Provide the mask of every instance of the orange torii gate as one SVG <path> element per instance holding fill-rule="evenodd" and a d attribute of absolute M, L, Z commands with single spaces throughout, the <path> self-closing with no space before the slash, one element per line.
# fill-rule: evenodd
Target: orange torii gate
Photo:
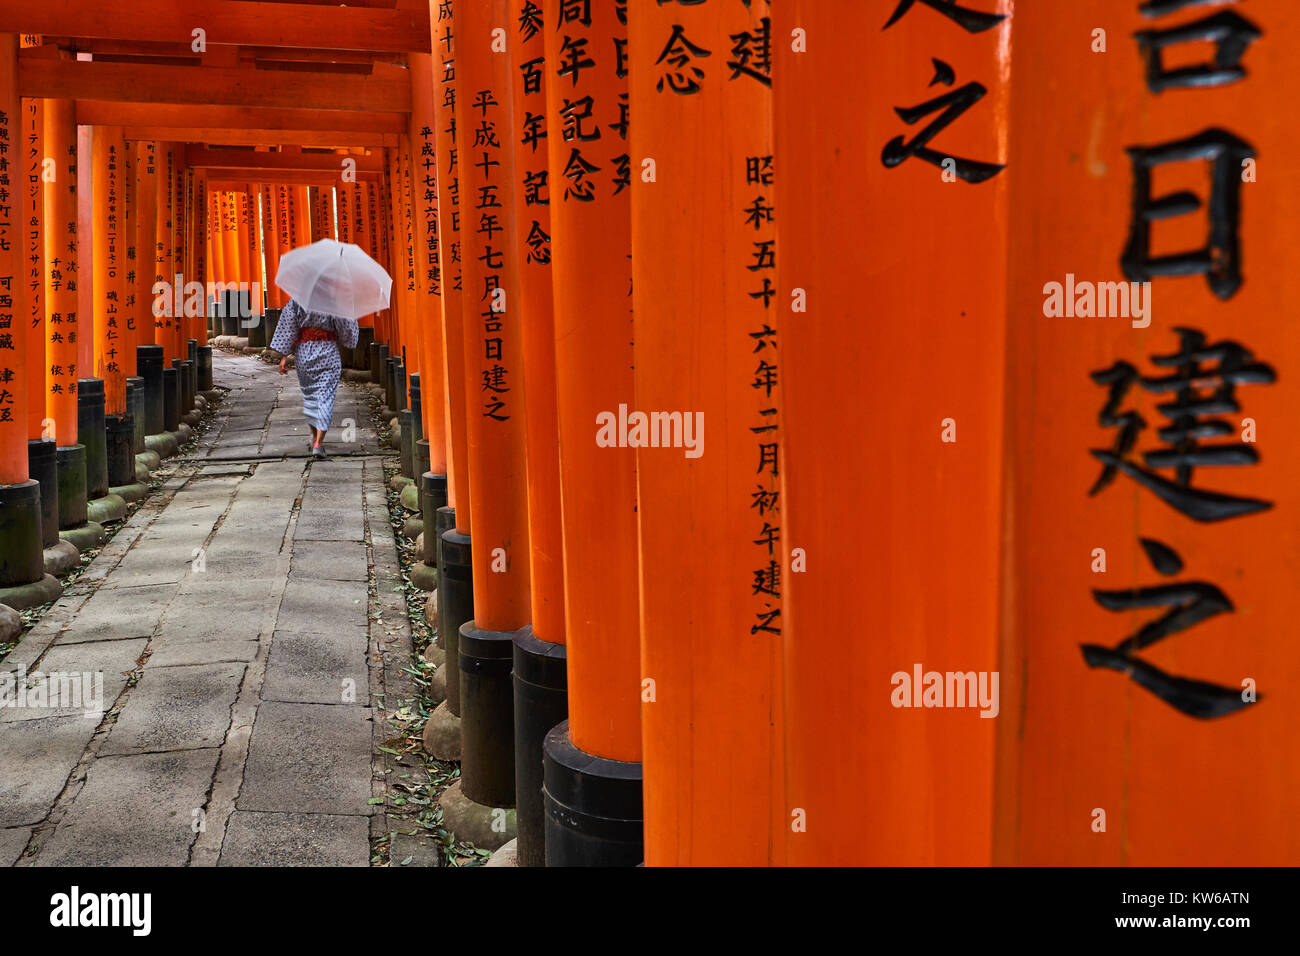
<path fill-rule="evenodd" d="M 603 447 L 596 442 L 598 418 L 634 401 L 631 310 L 630 204 L 619 157 L 627 153 L 622 107 L 628 88 L 618 56 L 577 57 L 579 65 L 564 67 L 564 47 L 617 52 L 628 36 L 615 5 L 593 6 L 589 23 L 570 12 L 561 19 L 561 2 L 545 3 L 545 56 L 554 71 L 545 85 L 549 179 L 530 184 L 549 200 L 555 337 L 556 380 L 565 583 L 568 720 L 551 731 L 545 741 L 546 860 L 549 866 L 593 862 L 634 865 L 642 860 L 640 681 L 639 659 L 635 450 L 627 447 Z M 602 146 L 564 134 L 579 124 L 587 137 L 598 115 Z M 605 818 L 606 839 L 591 841 L 585 819 Z M 584 98 L 592 97 L 592 117 L 582 119 Z M 596 525 L 582 515 L 602 514 Z"/>
<path fill-rule="evenodd" d="M 515 186 L 514 153 L 509 130 L 511 77 L 507 58 L 493 52 L 493 27 L 506 22 L 507 0 L 456 7 L 458 107 L 456 131 L 461 193 L 473 207 L 474 230 L 463 229 L 463 314 L 468 467 L 473 531 L 473 618 L 459 628 L 462 764 L 460 787 L 468 800 L 487 807 L 509 807 L 515 804 L 512 671 L 513 633 L 530 622 L 530 598 L 522 333 L 515 217 L 508 193 Z"/>
<path fill-rule="evenodd" d="M 525 68 L 545 60 L 544 12 L 529 0 L 512 0 L 510 8 L 510 52 L 513 69 L 512 108 L 508 129 L 517 146 L 516 178 L 511 192 L 516 222 L 516 253 L 519 263 L 520 306 L 523 322 L 524 399 L 527 413 L 527 478 L 531 584 L 531 622 L 514 637 L 514 711 L 518 857 L 521 866 L 542 866 L 545 862 L 545 812 L 542 794 L 543 744 L 549 731 L 567 717 L 566 628 L 556 381 L 556 348 L 553 312 L 549 205 L 536 187 L 548 176 L 548 116 L 544 70 Z"/>
<path fill-rule="evenodd" d="M 678 601 L 646 601 L 641 608 L 642 723 L 646 865 L 769 865 L 782 859 L 784 805 L 781 734 L 781 639 L 790 630 L 782 601 L 781 504 L 783 425 L 777 368 L 786 324 L 775 286 L 778 208 L 775 212 L 771 98 L 772 71 L 757 63 L 736 75 L 715 55 L 762 31 L 769 13 L 766 0 L 748 5 L 711 4 L 687 9 L 633 4 L 629 10 L 631 156 L 651 159 L 631 171 L 635 404 L 626 412 L 628 443 L 641 428 L 637 461 L 641 594 L 672 593 Z M 694 48 L 716 54 L 675 70 L 659 61 L 665 45 L 679 35 Z"/>
<path fill-rule="evenodd" d="M 438 510 L 448 505 L 448 447 L 443 317 L 443 280 L 438 239 L 435 93 L 432 57 L 422 54 L 410 54 L 413 96 L 409 138 L 411 146 L 409 175 L 412 208 L 411 241 L 414 247 L 417 295 L 412 300 L 412 311 L 419 330 L 422 354 L 417 391 L 412 390 L 412 400 L 418 414 L 421 437 L 416 446 L 416 470 L 413 477 L 419 482 L 423 547 L 419 563 L 412 572 L 412 582 L 426 589 L 437 590 Z M 350 229 L 351 194 L 346 186 L 340 190 L 340 231 L 346 218 Z"/>

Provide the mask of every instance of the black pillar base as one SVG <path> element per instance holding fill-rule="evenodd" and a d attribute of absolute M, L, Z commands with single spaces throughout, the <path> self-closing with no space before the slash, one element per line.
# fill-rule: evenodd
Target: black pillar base
<path fill-rule="evenodd" d="M 568 717 L 566 646 L 541 640 L 533 634 L 532 626 L 528 625 L 515 633 L 513 641 L 513 671 L 515 771 L 517 821 L 517 857 L 519 866 L 540 867 L 545 865 L 545 814 L 543 798 L 543 744 L 549 731 Z"/>
<path fill-rule="evenodd" d="M 452 714 L 458 717 L 462 716 L 459 672 L 459 638 L 461 626 L 473 619 L 473 592 L 471 538 L 453 528 L 440 535 L 439 586 L 439 642 L 445 651 L 447 705 Z"/>
<path fill-rule="evenodd" d="M 396 404 L 389 407 L 398 412 L 408 408 L 407 395 L 407 373 L 405 362 L 399 357 L 393 361 L 393 381 L 392 386 L 393 396 Z"/>
<path fill-rule="evenodd" d="M 409 408 L 413 415 L 413 441 L 418 442 L 424 439 L 421 398 L 420 373 L 414 373 L 409 376 L 408 384 Z M 422 474 L 427 468 L 415 472 L 416 475 Z"/>
<path fill-rule="evenodd" d="M 421 477 L 421 492 L 420 497 L 424 547 L 420 557 L 428 567 L 438 567 L 437 540 L 446 528 L 439 526 L 439 512 L 447 504 L 447 480 L 445 475 L 437 475 L 428 471 L 427 455 L 424 462 L 425 470 Z"/>
<path fill-rule="evenodd" d="M 163 368 L 162 373 L 163 397 L 163 421 L 161 431 L 174 432 L 178 430 L 180 413 L 179 372 L 176 368 Z"/>
<path fill-rule="evenodd" d="M 58 526 L 61 531 L 79 527 L 87 522 L 87 497 L 86 450 L 83 444 L 57 448 L 56 465 L 58 472 Z"/>
<path fill-rule="evenodd" d="M 267 347 L 274 339 L 282 309 L 278 308 L 268 308 L 264 314 L 264 319 L 266 327 L 266 341 Z"/>
<path fill-rule="evenodd" d="M 10 485 L 0 485 L 0 588 L 16 587 L 41 581 L 44 575 L 44 550 L 42 542 L 41 490 L 38 481 L 30 480 Z"/>
<path fill-rule="evenodd" d="M 358 332 L 358 344 L 354 352 L 355 366 L 360 370 L 371 370 L 370 360 L 371 346 L 374 341 L 374 331 L 373 327 L 360 326 Z"/>
<path fill-rule="evenodd" d="M 107 469 L 105 415 L 105 394 L 103 381 L 96 378 L 78 379 L 78 440 L 86 449 L 87 489 L 87 499 L 99 498 L 108 494 L 109 483 Z"/>
<path fill-rule="evenodd" d="M 267 331 L 264 312 L 252 316 L 249 320 L 252 324 L 248 325 L 244 330 L 248 338 L 249 347 L 264 348 L 268 345 Z"/>
<path fill-rule="evenodd" d="M 482 630 L 471 621 L 462 625 L 459 633 L 458 656 L 460 689 L 462 746 L 461 769 L 462 791 L 467 798 L 485 806 L 508 808 L 515 805 L 513 688 L 511 678 L 514 632 Z"/>
<path fill-rule="evenodd" d="M 212 390 L 213 386 L 212 346 L 204 346 L 197 347 L 197 387 L 200 392 Z"/>
<path fill-rule="evenodd" d="M 56 443 L 54 439 L 28 440 L 28 462 L 29 478 L 39 483 L 41 523 L 41 540 L 42 550 L 58 544 L 58 500 Z"/>
<path fill-rule="evenodd" d="M 186 414 L 194 408 L 194 400 L 195 394 L 193 378 L 193 364 L 188 360 L 176 360 L 179 364 L 181 391 L 181 413 Z"/>
<path fill-rule="evenodd" d="M 145 435 L 145 386 L 143 378 L 137 376 L 126 378 L 127 396 L 126 411 L 133 421 L 135 426 L 133 436 L 133 449 L 136 454 L 145 451 L 144 439 Z"/>
<path fill-rule="evenodd" d="M 195 406 L 194 399 L 199 390 L 198 375 L 198 341 L 191 337 L 187 342 L 187 357 L 190 364 L 189 372 L 190 378 L 190 409 Z"/>
<path fill-rule="evenodd" d="M 383 382 L 385 389 L 385 406 L 395 412 L 397 411 L 394 390 L 394 366 L 397 360 L 385 354 L 383 369 Z"/>
<path fill-rule="evenodd" d="M 572 744 L 568 733 L 569 723 L 566 719 L 547 734 L 543 746 L 544 774 L 543 797 L 545 812 L 545 853 L 547 866 L 637 866 L 644 861 L 643 832 L 642 774 L 641 763 L 616 761 L 585 753 Z"/>
<path fill-rule="evenodd" d="M 134 432 L 134 423 L 129 415 L 112 415 L 105 418 L 108 478 L 110 486 L 119 487 L 135 483 L 135 455 L 133 442 Z"/>
<path fill-rule="evenodd" d="M 145 435 L 158 434 L 164 430 L 165 404 L 163 378 L 163 365 L 164 357 L 162 345 L 142 345 L 137 347 L 137 367 L 145 385 L 144 420 Z"/>
<path fill-rule="evenodd" d="M 399 464 L 399 474 L 405 477 L 411 478 L 415 477 L 414 464 L 414 434 L 413 413 L 408 409 L 400 409 L 398 415 L 401 438 Z"/>

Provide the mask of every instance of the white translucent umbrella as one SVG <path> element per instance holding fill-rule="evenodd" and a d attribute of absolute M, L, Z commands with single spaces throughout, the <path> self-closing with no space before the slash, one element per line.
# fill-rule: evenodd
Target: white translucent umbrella
<path fill-rule="evenodd" d="M 393 280 L 383 267 L 356 245 L 325 238 L 306 246 L 293 249 L 281 257 L 275 280 L 276 285 L 288 294 L 306 311 L 327 313 L 354 319 L 388 308 Z"/>

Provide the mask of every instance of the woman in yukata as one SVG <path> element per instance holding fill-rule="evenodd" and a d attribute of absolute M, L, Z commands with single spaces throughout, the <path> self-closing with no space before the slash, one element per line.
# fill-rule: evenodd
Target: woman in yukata
<path fill-rule="evenodd" d="M 288 356 L 293 353 L 303 397 L 303 413 L 311 429 L 313 454 L 318 458 L 325 458 L 323 442 L 330 425 L 336 392 L 342 369 L 339 347 L 354 348 L 358 340 L 358 323 L 354 320 L 331 314 L 306 311 L 291 298 L 283 309 L 270 348 L 284 355 L 279 364 L 279 374 L 287 374 Z"/>

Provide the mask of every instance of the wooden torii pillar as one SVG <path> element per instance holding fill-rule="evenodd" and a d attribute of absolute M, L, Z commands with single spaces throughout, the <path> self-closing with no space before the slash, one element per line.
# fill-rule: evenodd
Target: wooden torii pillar
<path fill-rule="evenodd" d="M 437 588 L 438 510 L 448 505 L 447 478 L 446 376 L 443 337 L 443 278 L 440 267 L 437 207 L 436 129 L 433 59 L 427 54 L 410 54 L 409 61 L 412 83 L 412 111 L 410 119 L 410 174 L 412 213 L 412 242 L 414 246 L 417 293 L 412 304 L 419 330 L 422 349 L 419 398 L 421 437 L 416 453 L 423 535 L 422 569 L 412 572 L 412 582 Z M 344 198 L 349 186 L 340 190 L 340 229 L 345 225 L 343 211 L 349 207 L 351 197 Z"/>
<path fill-rule="evenodd" d="M 26 364 L 30 321 L 22 224 L 38 212 L 30 207 L 20 150 L 23 120 L 17 82 L 18 35 L 0 33 L 0 141 L 10 161 L 0 168 L 0 186 L 11 199 L 0 205 L 0 602 L 18 609 L 40 604 L 57 596 L 61 589 L 55 581 L 44 574 L 40 485 L 29 477 L 28 455 L 29 401 L 28 376 L 37 372 Z"/>
<path fill-rule="evenodd" d="M 556 387 L 556 350 L 552 290 L 549 205 L 535 187 L 548 178 L 548 126 L 554 128 L 547 113 L 544 14 L 531 0 L 512 0 L 509 21 L 511 25 L 512 107 L 509 133 L 516 145 L 516 179 L 511 194 L 516 220 L 516 252 L 519 262 L 520 306 L 523 322 L 524 397 L 527 413 L 527 465 L 531 592 L 531 623 L 516 633 L 514 653 L 515 764 L 519 863 L 524 866 L 545 865 L 545 814 L 542 793 L 542 751 L 546 734 L 567 717 L 566 630 Z"/>
<path fill-rule="evenodd" d="M 632 5 L 629 9 L 631 154 L 640 163 L 627 171 L 632 199 L 633 335 L 635 342 L 635 405 L 627 412 L 629 445 L 636 441 L 641 587 L 641 668 L 647 688 L 641 699 L 646 865 L 767 866 L 781 859 L 784 809 L 780 723 L 782 636 L 790 628 L 783 607 L 781 478 L 784 432 L 778 371 L 786 322 L 777 292 L 775 178 L 782 174 L 773 157 L 770 61 L 733 56 L 734 48 L 759 50 L 770 15 L 767 0 L 691 7 Z M 661 53 L 671 43 L 684 50 L 685 63 L 665 63 Z"/>
<path fill-rule="evenodd" d="M 625 51 L 627 29 L 615 4 L 593 5 L 588 25 L 581 9 L 553 0 L 545 4 L 546 83 L 549 176 L 543 195 L 550 203 L 558 426 L 563 527 L 569 720 L 552 730 L 545 740 L 546 864 L 634 865 L 642 861 L 640 684 L 635 449 L 601 446 L 596 442 L 598 417 L 633 402 L 630 206 L 623 159 L 628 155 L 622 108 L 627 89 Z M 586 835 L 594 818 L 604 818 L 606 839 L 593 841 Z M 591 140 L 565 136 L 579 125 Z M 591 96 L 592 116 L 582 119 L 586 99 Z"/>
<path fill-rule="evenodd" d="M 48 390 L 48 369 L 44 360 L 47 325 L 45 304 L 44 241 L 47 225 L 44 214 L 42 182 L 47 173 L 44 133 L 44 100 L 24 97 L 21 102 L 21 134 L 16 149 L 9 151 L 9 159 L 21 169 L 18 186 L 24 193 L 26 213 L 22 222 L 21 243 L 24 259 L 21 280 L 26 292 L 22 320 L 26 323 L 25 354 L 21 357 L 26 370 L 27 406 L 27 450 L 29 477 L 40 484 L 42 547 L 48 549 L 58 544 L 57 442 L 55 424 L 46 416 L 45 401 Z"/>
<path fill-rule="evenodd" d="M 1006 404 L 1007 548 L 1003 570 L 1002 716 L 998 728 L 994 862 L 999 865 L 1174 866 L 1294 866 L 1300 847 L 1292 811 L 1300 779 L 1293 730 L 1300 720 L 1294 634 L 1300 603 L 1296 590 L 1300 452 L 1291 427 L 1300 396 L 1300 338 L 1293 327 L 1296 180 L 1287 170 L 1297 134 L 1286 108 L 1300 88 L 1294 67 L 1295 5 L 1275 0 L 1221 7 L 1109 1 L 1084 7 L 1016 4 L 1008 172 L 1016 174 L 1009 219 Z M 1152 628 L 1172 607 L 1168 591 L 1195 587 L 1202 597 L 1170 627 Z M 1070 77 L 1068 97 L 1047 92 L 1054 77 Z M 1225 764 L 1251 770 L 1240 780 Z M 1207 24 L 1224 32 L 1207 42 Z"/>
<path fill-rule="evenodd" d="M 126 171 L 125 144 L 121 127 L 96 127 L 93 138 L 94 166 L 94 198 L 91 236 L 94 248 L 95 344 L 96 373 L 104 382 L 105 405 L 106 454 L 109 487 L 124 487 L 134 481 L 134 423 L 128 411 L 126 391 L 128 372 L 134 370 L 129 363 L 129 353 L 135 344 L 135 332 L 126 308 L 127 260 Z M 109 507 L 124 513 L 124 502 L 110 494 Z"/>
<path fill-rule="evenodd" d="M 460 754 L 459 632 L 461 625 L 474 618 L 468 421 L 470 399 L 467 380 L 466 321 L 463 306 L 465 282 L 462 240 L 462 188 L 456 131 L 461 112 L 457 106 L 460 81 L 456 71 L 457 33 L 456 0 L 450 0 L 431 11 L 432 56 L 434 63 L 434 117 L 440 262 L 443 279 L 442 308 L 443 356 L 445 366 L 448 504 L 437 512 L 436 526 L 439 587 L 438 621 L 439 641 L 445 652 L 445 700 L 431 717 L 425 736 L 426 749 L 443 760 Z"/>
<path fill-rule="evenodd" d="M 493 50 L 493 29 L 507 22 L 508 0 L 462 4 L 456 9 L 458 105 L 456 130 L 461 192 L 469 208 L 463 233 L 463 305 L 467 400 L 468 464 L 472 493 L 474 618 L 459 628 L 463 796 L 483 806 L 508 807 L 515 804 L 512 667 L 513 634 L 530 621 L 530 596 L 523 353 L 523 317 L 520 300 L 515 218 L 510 195 L 516 184 L 509 109 L 511 81 L 508 58 Z"/>
<path fill-rule="evenodd" d="M 82 327 L 79 305 L 78 235 L 78 161 L 75 104 L 69 100 L 46 100 L 45 105 L 45 138 L 47 155 L 52 159 L 51 177 L 44 182 L 43 208 L 45 227 L 44 242 L 46 334 L 44 364 L 49 376 L 44 405 L 47 417 L 52 420 L 57 446 L 59 528 L 83 551 L 100 542 L 93 529 L 87 529 L 87 480 L 86 447 L 78 436 L 78 333 Z"/>
<path fill-rule="evenodd" d="M 998 588 L 1003 408 L 1007 183 L 1005 161 L 1009 25 L 990 13 L 973 33 L 937 5 L 912 4 L 889 24 L 880 4 L 797 0 L 772 4 L 777 252 L 776 306 L 782 316 L 776 378 L 783 402 L 780 519 L 784 662 L 786 775 L 785 858 L 791 865 L 981 864 L 990 860 L 994 719 L 981 719 L 978 708 L 916 711 L 923 687 L 911 687 L 914 673 L 997 673 Z M 909 126 L 898 113 L 961 89 L 979 101 L 925 144 L 912 144 L 935 115 Z"/>
<path fill-rule="evenodd" d="M 276 188 L 270 184 L 261 184 L 260 195 L 262 222 L 262 237 L 266 259 L 265 287 L 267 294 L 268 308 L 282 309 L 286 298 L 275 282 L 281 254 L 279 219 L 279 206 L 276 195 Z"/>

